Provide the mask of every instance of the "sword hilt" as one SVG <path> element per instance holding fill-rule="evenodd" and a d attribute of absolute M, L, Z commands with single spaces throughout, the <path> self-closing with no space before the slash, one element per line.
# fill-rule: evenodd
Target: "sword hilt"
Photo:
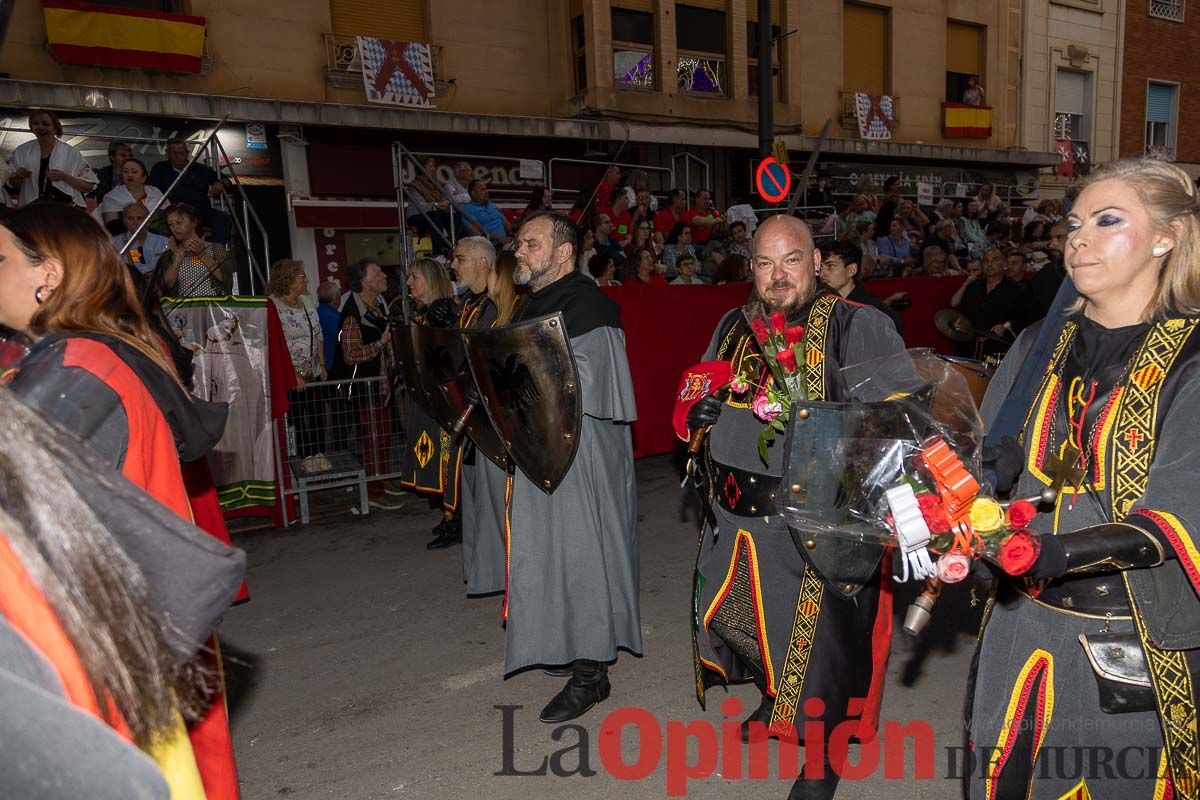
<path fill-rule="evenodd" d="M 472 413 L 475 408 L 475 404 L 468 404 L 454 424 L 452 430 L 452 438 L 456 440 L 460 438 Z"/>
<path fill-rule="evenodd" d="M 688 455 L 698 455 L 702 449 L 703 443 L 712 426 L 706 426 L 695 430 L 690 431 L 687 448 Z"/>
<path fill-rule="evenodd" d="M 937 577 L 925 579 L 924 589 L 910 605 L 906 612 L 903 629 L 906 634 L 915 637 L 920 635 L 931 619 L 933 606 L 937 602 L 943 587 L 943 582 Z"/>

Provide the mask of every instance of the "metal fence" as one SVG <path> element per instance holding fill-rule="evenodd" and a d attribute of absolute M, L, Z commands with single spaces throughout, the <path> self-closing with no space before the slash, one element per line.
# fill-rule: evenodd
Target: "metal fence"
<path fill-rule="evenodd" d="M 359 514 L 369 514 L 369 496 L 373 488 L 369 484 L 401 477 L 404 445 L 402 398 L 389 379 L 379 377 L 336 381 L 309 382 L 304 389 L 289 393 L 289 409 L 275 424 L 276 441 L 286 442 L 276 461 L 277 483 L 283 496 L 283 524 L 290 525 L 287 496 L 297 496 L 300 523 L 308 524 L 310 517 L 310 493 L 328 490 L 353 491 Z"/>

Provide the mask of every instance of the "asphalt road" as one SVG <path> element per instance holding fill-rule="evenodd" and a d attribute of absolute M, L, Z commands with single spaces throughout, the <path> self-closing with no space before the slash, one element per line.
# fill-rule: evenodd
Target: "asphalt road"
<path fill-rule="evenodd" d="M 723 692 L 710 691 L 707 711 L 695 701 L 689 627 L 691 582 L 697 539 L 694 509 L 687 506 L 669 457 L 638 461 L 644 657 L 623 654 L 610 673 L 614 689 L 609 699 L 568 728 L 540 724 L 536 715 L 564 681 L 533 670 L 505 680 L 501 674 L 504 643 L 499 597 L 465 598 L 459 548 L 431 553 L 424 547 L 439 514 L 415 497 L 402 510 L 355 518 L 339 496 L 324 498 L 333 511 L 303 529 L 235 534 L 235 543 L 248 552 L 251 602 L 230 610 L 220 630 L 228 668 L 233 732 L 243 794 L 249 800 L 268 798 L 572 798 L 661 798 L 684 791 L 691 798 L 786 798 L 789 782 L 779 780 L 776 745 L 770 745 L 769 779 L 749 778 L 743 752 L 741 778 L 721 758 L 702 758 L 740 745 L 722 738 L 722 723 L 746 716 L 722 714 Z M 887 778 L 879 765 L 861 781 L 844 781 L 837 797 L 935 800 L 961 797 L 959 780 L 947 778 L 949 748 L 961 745 L 961 702 L 981 605 L 972 608 L 965 587 L 944 594 L 926 636 L 915 643 L 900 631 L 900 618 L 914 590 L 906 587 L 897 592 L 897 619 L 882 718 L 903 724 L 925 720 L 933 731 L 933 779 L 915 779 L 910 739 L 903 778 Z M 623 706 L 646 710 L 625 715 L 642 723 L 621 728 L 619 745 L 610 730 Z M 748 708 L 758 703 L 752 685 L 730 690 Z"/>

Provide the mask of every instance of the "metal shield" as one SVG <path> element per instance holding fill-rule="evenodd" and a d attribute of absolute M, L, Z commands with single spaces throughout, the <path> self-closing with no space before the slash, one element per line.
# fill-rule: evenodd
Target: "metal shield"
<path fill-rule="evenodd" d="M 412 401 L 429 415 L 433 415 L 432 406 L 427 393 L 421 381 L 419 368 L 415 353 L 413 339 L 413 326 L 406 326 L 396 325 L 392 327 L 393 333 L 394 354 L 404 380 L 405 390 Z"/>
<path fill-rule="evenodd" d="M 502 469 L 508 470 L 509 461 L 507 452 L 484 407 L 480 405 L 473 410 L 465 424 L 464 431 L 480 452 Z M 442 394 L 456 414 L 456 419 L 461 416 L 467 405 L 464 398 L 466 388 L 474 381 L 464 361 L 466 372 L 440 386 Z"/>
<path fill-rule="evenodd" d="M 927 434 L 930 394 L 925 390 L 902 399 L 870 403 L 834 403 L 797 401 L 792 404 L 785 441 L 784 472 L 778 497 L 798 551 L 836 593 L 846 597 L 854 596 L 875 574 L 885 550 L 869 514 L 881 506 L 883 495 Z"/>
<path fill-rule="evenodd" d="M 467 358 L 484 406 L 512 461 L 533 483 L 547 493 L 553 492 L 570 468 L 577 450 L 582 418 L 582 404 L 578 374 L 561 313 L 507 326 L 462 332 Z"/>
<path fill-rule="evenodd" d="M 412 340 L 418 380 L 430 405 L 429 411 L 443 429 L 449 431 L 458 419 L 455 410 L 440 388 L 443 383 L 453 380 L 462 373 L 465 357 L 460 329 L 441 329 L 413 323 L 412 328 Z"/>

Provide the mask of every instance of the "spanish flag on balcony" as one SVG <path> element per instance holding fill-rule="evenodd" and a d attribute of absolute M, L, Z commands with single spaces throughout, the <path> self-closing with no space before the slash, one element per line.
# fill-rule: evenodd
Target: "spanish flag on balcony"
<path fill-rule="evenodd" d="M 943 103 L 944 113 L 944 137 L 949 138 L 987 138 L 991 136 L 992 111 L 990 107 L 975 106 L 961 103 L 948 103 Z"/>
<path fill-rule="evenodd" d="M 48 40 L 52 57 L 60 63 L 111 67 L 155 69 L 166 71 L 200 73 L 205 37 L 205 18 L 88 3 L 77 0 L 42 0 Z"/>

